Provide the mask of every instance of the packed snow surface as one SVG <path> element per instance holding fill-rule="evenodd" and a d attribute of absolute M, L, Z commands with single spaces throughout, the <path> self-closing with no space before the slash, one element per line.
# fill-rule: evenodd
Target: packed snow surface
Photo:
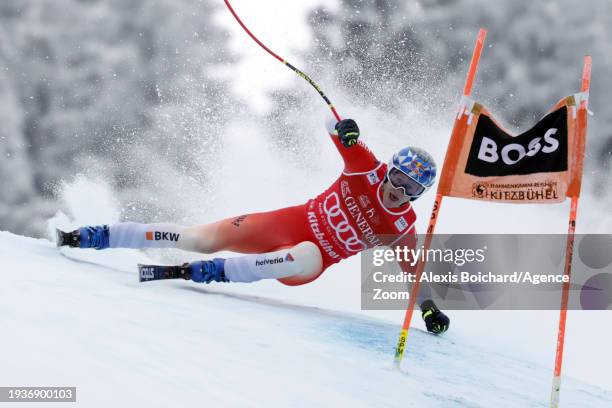
<path fill-rule="evenodd" d="M 168 407 L 213 406 L 313 406 L 510 407 L 547 407 L 552 371 L 535 363 L 454 340 L 452 336 L 434 336 L 414 327 L 411 331 L 405 359 L 400 372 L 391 365 L 399 326 L 374 318 L 291 303 L 273 296 L 266 297 L 249 295 L 246 290 L 229 292 L 230 285 L 201 285 L 184 281 L 138 282 L 135 264 L 152 261 L 142 252 L 126 250 L 110 251 L 64 250 L 61 254 L 51 242 L 0 232 L 1 283 L 0 288 L 0 349 L 0 386 L 77 386 L 77 406 L 95 407 L 126 406 Z M 564 377 L 562 385 L 562 406 L 612 407 L 612 391 Z M 292 290 L 279 285 L 279 292 Z"/>

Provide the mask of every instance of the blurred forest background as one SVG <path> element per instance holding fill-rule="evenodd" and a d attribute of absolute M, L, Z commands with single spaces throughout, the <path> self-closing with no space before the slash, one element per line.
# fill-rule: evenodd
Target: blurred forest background
<path fill-rule="evenodd" d="M 313 108 L 313 91 L 299 80 L 272 93 L 273 107 L 265 114 L 256 114 L 230 90 L 229 78 L 222 72 L 240 60 L 228 50 L 229 33 L 217 24 L 216 13 L 225 12 L 222 0 L 1 0 L 0 5 L 0 199 L 0 229 L 35 236 L 43 234 L 46 219 L 61 207 L 56 197 L 58 184 L 81 173 L 105 178 L 116 192 L 125 217 L 136 220 L 181 219 L 181 200 L 190 198 L 187 190 L 207 185 L 207 170 L 214 166 L 232 117 L 265 125 L 271 140 L 288 154 L 298 154 L 321 124 L 303 123 L 303 112 Z M 424 112 L 456 106 L 478 27 L 490 29 L 475 93 L 511 130 L 526 129 L 561 97 L 578 90 L 583 55 L 590 52 L 594 60 L 590 107 L 595 113 L 590 125 L 584 189 L 609 201 L 612 164 L 612 111 L 605 101 L 612 92 L 612 1 L 599 0 L 577 3 L 571 0 L 492 2 L 469 0 L 425 0 L 417 2 L 394 0 L 337 0 L 338 8 L 314 7 L 306 17 L 314 38 L 299 65 L 321 83 L 344 94 L 357 106 L 385 111 L 401 120 L 403 107 L 407 101 L 420 104 Z M 161 193 L 177 197 L 176 203 L 154 199 Z"/>

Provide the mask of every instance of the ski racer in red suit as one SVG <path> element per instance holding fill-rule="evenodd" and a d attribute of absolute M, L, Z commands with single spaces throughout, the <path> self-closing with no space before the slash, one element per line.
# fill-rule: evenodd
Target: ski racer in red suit
<path fill-rule="evenodd" d="M 176 268 L 182 277 L 198 282 L 251 282 L 263 279 L 276 279 L 287 285 L 301 285 L 317 279 L 328 267 L 364 250 L 379 246 L 414 246 L 416 215 L 410 203 L 422 195 L 435 182 L 436 166 L 432 157 L 421 148 L 407 147 L 395 154 L 388 165 L 378 160 L 359 138 L 359 128 L 353 119 L 345 119 L 328 127 L 329 136 L 344 160 L 344 169 L 339 178 L 324 192 L 303 204 L 267 212 L 242 215 L 203 225 L 188 227 L 166 223 L 158 224 L 120 223 L 109 225 L 84 227 L 71 232 L 58 231 L 58 246 L 66 245 L 83 248 L 154 248 L 170 247 L 205 253 L 213 253 L 224 250 L 247 254 L 227 259 L 218 258 L 188 263 Z M 449 328 L 449 318 L 428 299 L 420 302 L 423 317 L 430 332 L 441 333 Z M 141 280 L 156 279 L 169 267 L 140 266 Z"/>

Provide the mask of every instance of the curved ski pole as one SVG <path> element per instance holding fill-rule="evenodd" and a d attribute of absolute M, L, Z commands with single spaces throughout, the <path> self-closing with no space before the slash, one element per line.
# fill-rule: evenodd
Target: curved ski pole
<path fill-rule="evenodd" d="M 319 94 L 324 100 L 330 109 L 337 121 L 340 121 L 341 119 L 332 103 L 319 86 L 306 74 L 275 53 L 258 39 L 246 26 L 239 17 L 232 7 L 228 0 L 224 0 L 227 7 L 233 16 L 246 33 L 262 48 L 272 56 L 296 73 L 299 76 L 308 82 Z"/>

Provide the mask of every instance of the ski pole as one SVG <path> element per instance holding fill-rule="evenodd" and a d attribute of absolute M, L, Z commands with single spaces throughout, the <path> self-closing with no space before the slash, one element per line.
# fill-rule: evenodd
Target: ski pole
<path fill-rule="evenodd" d="M 233 16 L 246 33 L 262 48 L 272 56 L 296 73 L 299 76 L 308 82 L 319 94 L 324 100 L 330 109 L 337 121 L 340 121 L 341 119 L 332 103 L 319 86 L 306 74 L 275 53 L 258 39 L 248 28 L 242 21 L 232 7 L 228 0 L 224 0 L 227 7 Z"/>
<path fill-rule="evenodd" d="M 395 368 L 399 369 L 403 358 L 409 330 L 420 286 L 420 279 L 426 263 L 421 260 L 417 263 L 416 278 L 410 294 L 408 306 L 406 310 L 404 320 L 396 348 L 394 359 Z M 473 83 L 482 51 L 487 31 L 481 28 L 478 34 L 464 88 L 463 95 L 468 96 L 471 94 Z M 425 252 L 429 249 L 438 218 L 438 216 L 442 203 L 443 196 L 440 192 L 440 185 L 438 190 L 432 211 L 423 247 Z M 466 126 L 466 120 L 462 115 L 461 122 L 456 122 L 453 132 L 460 131 L 461 126 Z M 447 166 L 446 160 L 442 171 L 444 172 Z M 451 137 L 451 141 L 457 138 Z"/>

